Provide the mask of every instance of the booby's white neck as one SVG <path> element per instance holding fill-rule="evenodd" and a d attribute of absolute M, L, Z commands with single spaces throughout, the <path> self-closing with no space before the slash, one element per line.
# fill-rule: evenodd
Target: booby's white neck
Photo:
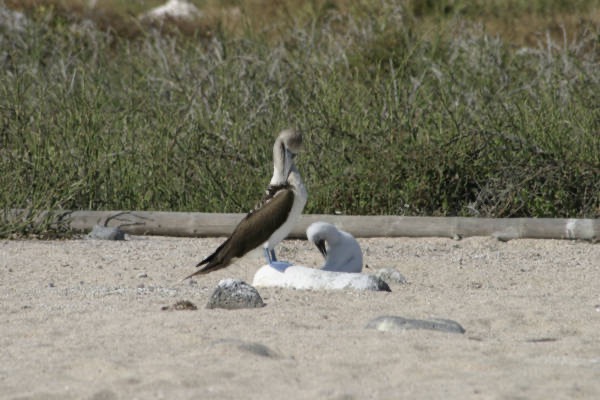
<path fill-rule="evenodd" d="M 300 174 L 296 167 L 292 164 L 291 170 L 287 179 L 287 183 L 291 186 L 294 193 L 294 201 L 287 220 L 270 238 L 265 244 L 266 248 L 271 249 L 278 243 L 285 239 L 297 221 L 301 214 L 307 201 L 308 195 Z"/>

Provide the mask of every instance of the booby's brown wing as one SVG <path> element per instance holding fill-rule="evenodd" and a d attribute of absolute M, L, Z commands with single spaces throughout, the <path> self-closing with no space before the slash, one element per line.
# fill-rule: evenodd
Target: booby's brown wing
<path fill-rule="evenodd" d="M 240 258 L 250 251 L 256 248 L 268 240 L 272 233 L 282 226 L 287 219 L 294 201 L 294 192 L 290 186 L 286 184 L 269 196 L 269 191 L 259 206 L 245 216 L 236 227 L 230 237 L 216 249 L 214 253 L 198 263 L 197 267 L 204 265 L 201 269 L 186 277 L 186 279 L 198 274 L 205 274 L 226 267 L 236 258 Z"/>

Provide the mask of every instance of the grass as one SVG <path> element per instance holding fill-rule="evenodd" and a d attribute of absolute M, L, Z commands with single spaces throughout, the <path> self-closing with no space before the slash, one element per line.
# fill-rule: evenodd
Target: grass
<path fill-rule="evenodd" d="M 20 30 L 0 28 L 0 209 L 26 208 L 27 218 L 0 224 L 0 236 L 61 233 L 61 227 L 35 218 L 43 209 L 103 209 L 244 212 L 253 207 L 271 173 L 271 144 L 279 129 L 295 125 L 306 133 L 306 151 L 297 159 L 310 194 L 306 213 L 433 215 L 467 215 L 505 217 L 600 217 L 600 25 L 598 1 L 563 2 L 559 1 L 425 2 L 382 2 L 377 4 L 349 2 L 195 2 L 210 11 L 208 19 L 164 31 L 131 21 L 153 2 L 104 2 L 101 19 L 80 1 L 29 1 L 6 3 L 24 10 L 30 22 Z M 516 29 L 502 31 L 503 24 L 512 18 L 520 21 L 527 16 L 538 25 L 515 39 Z M 237 24 L 227 12 L 234 6 L 242 10 Z"/>

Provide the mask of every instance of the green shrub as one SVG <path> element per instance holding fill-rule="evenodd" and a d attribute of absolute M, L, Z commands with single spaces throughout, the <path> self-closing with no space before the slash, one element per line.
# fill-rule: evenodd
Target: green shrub
<path fill-rule="evenodd" d="M 310 192 L 306 213 L 433 215 L 470 215 L 504 217 L 600 217 L 600 66 L 597 29 L 581 29 L 572 41 L 558 44 L 550 39 L 538 46 L 517 49 L 464 20 L 453 20 L 435 32 L 420 30 L 418 21 L 404 9 L 391 7 L 380 14 L 344 14 L 328 8 L 307 26 L 291 21 L 289 33 L 277 40 L 249 33 L 247 37 L 165 35 L 149 29 L 136 38 L 121 37 L 83 21 L 56 23 L 51 14 L 33 20 L 21 31 L 0 30 L 0 210 L 27 209 L 31 217 L 20 223 L 3 223 L 0 235 L 43 232 L 59 228 L 33 224 L 37 211 L 49 209 L 100 209 L 247 212 L 261 195 L 271 173 L 271 146 L 276 133 L 287 125 L 304 130 L 306 150 L 297 161 Z"/>

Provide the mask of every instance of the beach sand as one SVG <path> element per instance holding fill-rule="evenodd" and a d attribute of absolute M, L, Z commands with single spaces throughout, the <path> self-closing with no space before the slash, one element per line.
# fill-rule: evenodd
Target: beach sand
<path fill-rule="evenodd" d="M 390 284 L 392 292 L 310 291 L 258 287 L 266 307 L 240 310 L 204 309 L 219 279 L 238 278 L 251 284 L 254 272 L 263 264 L 260 250 L 223 270 L 182 282 L 183 277 L 194 271 L 194 265 L 221 244 L 223 238 L 193 239 L 159 237 L 132 237 L 125 241 L 68 240 L 64 241 L 0 241 L 0 399 L 416 399 L 600 399 L 600 245 L 583 242 L 523 239 L 503 242 L 490 238 L 467 238 L 459 241 L 439 238 L 394 238 L 360 239 L 368 274 L 385 267 L 397 268 L 407 279 L 407 284 Z M 443 317 L 460 323 L 467 332 L 462 334 L 420 330 L 385 332 L 364 328 L 370 320 L 385 315 L 422 319 Z M 278 247 L 279 258 L 316 268 L 323 263 L 318 250 L 306 241 L 286 241 Z M 181 299 L 193 302 L 198 310 L 163 311 Z"/>

